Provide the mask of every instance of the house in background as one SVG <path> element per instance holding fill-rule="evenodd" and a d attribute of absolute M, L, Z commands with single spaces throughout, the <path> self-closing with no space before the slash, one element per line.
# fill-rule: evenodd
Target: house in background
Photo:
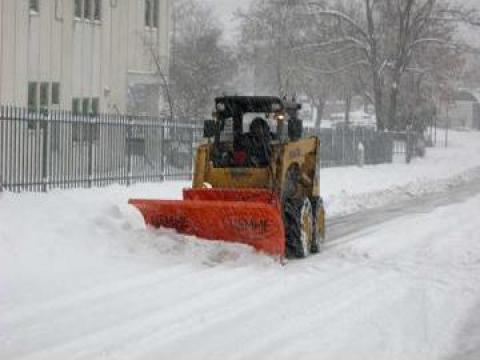
<path fill-rule="evenodd" d="M 168 68 L 169 54 L 169 34 L 172 0 L 0 0 L 0 103 L 26 107 L 33 111 L 59 109 L 88 114 L 102 112 L 158 116 L 161 100 L 161 78 L 158 74 L 157 62 L 166 74 Z"/>
<path fill-rule="evenodd" d="M 449 102 L 442 102 L 439 109 L 438 120 L 438 125 L 443 127 L 448 125 L 449 127 L 467 129 L 476 129 L 480 130 L 480 90 L 471 90 L 461 89 L 456 92 L 450 100 Z"/>

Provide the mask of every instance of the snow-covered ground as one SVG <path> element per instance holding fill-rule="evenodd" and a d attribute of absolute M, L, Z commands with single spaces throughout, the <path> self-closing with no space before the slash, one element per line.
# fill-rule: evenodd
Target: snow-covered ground
<path fill-rule="evenodd" d="M 441 142 L 437 148 L 427 149 L 427 157 L 422 159 L 415 159 L 409 164 L 401 163 L 380 165 L 376 166 L 323 169 L 321 173 L 321 192 L 326 204 L 330 216 L 346 214 L 381 205 L 430 193 L 446 191 L 451 187 L 480 177 L 480 132 L 458 132 L 450 131 L 448 148 L 442 147 Z M 439 133 L 439 139 L 443 139 L 444 133 Z"/>
<path fill-rule="evenodd" d="M 324 253 L 304 261 L 292 262 L 284 266 L 243 246 L 235 246 L 186 238 L 168 231 L 145 230 L 142 219 L 126 202 L 129 197 L 178 198 L 185 183 L 168 183 L 159 185 L 140 185 L 128 189 L 118 186 L 95 190 L 53 191 L 47 194 L 0 194 L 0 359 L 154 359 L 164 358 L 189 359 L 241 358 L 370 359 L 436 359 L 465 351 L 478 352 L 479 337 L 476 314 L 480 303 L 480 197 L 423 214 L 414 213 L 330 243 Z M 410 165 L 399 164 L 360 168 L 325 169 L 322 173 L 322 189 L 330 216 L 352 212 L 431 192 L 442 192 L 457 184 L 480 177 L 480 133 L 452 133 L 449 149 L 431 149 L 426 159 L 416 160 Z"/>

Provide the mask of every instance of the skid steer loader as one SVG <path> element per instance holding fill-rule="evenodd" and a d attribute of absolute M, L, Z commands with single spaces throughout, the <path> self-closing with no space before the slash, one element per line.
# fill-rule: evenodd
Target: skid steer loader
<path fill-rule="evenodd" d="M 184 199 L 179 201 L 151 200 L 132 200 L 128 202 L 140 210 L 147 224 L 157 228 L 161 227 L 174 229 L 183 234 L 192 235 L 205 239 L 226 241 L 246 244 L 271 255 L 302 258 L 319 251 L 325 236 L 325 213 L 319 190 L 319 153 L 320 143 L 317 137 L 303 138 L 303 122 L 298 118 L 299 104 L 288 102 L 276 97 L 257 97 L 236 96 L 216 98 L 214 119 L 205 121 L 204 126 L 205 143 L 198 147 L 194 164 L 193 187 L 182 192 Z"/>

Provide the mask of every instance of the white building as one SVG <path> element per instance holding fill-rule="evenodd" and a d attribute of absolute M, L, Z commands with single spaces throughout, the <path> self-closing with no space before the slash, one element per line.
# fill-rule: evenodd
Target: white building
<path fill-rule="evenodd" d="M 157 75 L 156 58 L 165 74 L 168 67 L 170 14 L 171 0 L 0 0 L 0 104 L 12 104 L 33 109 L 63 109 L 81 113 L 112 112 L 158 115 L 161 93 L 161 77 Z"/>

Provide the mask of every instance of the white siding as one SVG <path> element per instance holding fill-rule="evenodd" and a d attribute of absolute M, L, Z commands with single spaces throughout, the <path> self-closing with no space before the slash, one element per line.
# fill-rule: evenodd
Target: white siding
<path fill-rule="evenodd" d="M 150 83 L 157 81 L 154 75 L 156 68 L 151 55 L 150 45 L 162 58 L 163 65 L 168 65 L 168 36 L 170 24 L 170 0 L 160 0 L 159 13 L 159 29 L 146 28 L 144 16 L 145 0 L 102 0 L 102 22 L 74 19 L 74 0 L 40 0 L 40 10 L 38 14 L 30 12 L 27 0 L 0 0 L 0 104 L 15 104 L 26 107 L 28 82 L 60 82 L 61 108 L 71 109 L 72 98 L 99 97 L 101 109 L 106 112 L 126 111 L 129 74 L 141 74 L 151 77 Z"/>

